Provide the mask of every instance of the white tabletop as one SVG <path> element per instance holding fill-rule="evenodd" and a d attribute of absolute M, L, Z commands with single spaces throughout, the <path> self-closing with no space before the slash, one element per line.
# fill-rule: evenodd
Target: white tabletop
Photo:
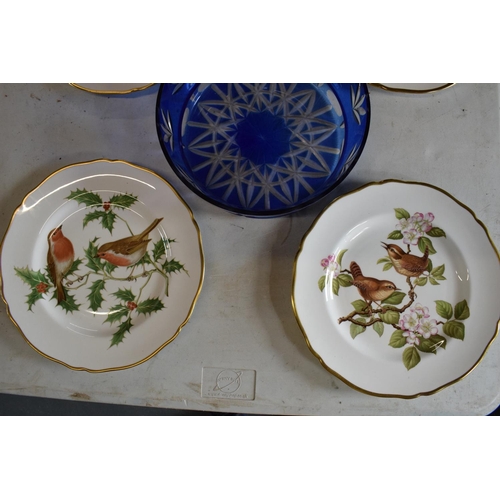
<path fill-rule="evenodd" d="M 2 217 L 0 232 L 3 236 L 12 214 L 25 195 L 52 172 L 66 165 L 101 158 L 120 159 L 152 169 L 172 184 L 192 209 L 202 234 L 206 263 L 205 283 L 191 319 L 176 339 L 150 360 L 129 370 L 102 373 L 76 372 L 41 356 L 27 344 L 7 315 L 4 303 L 0 308 L 0 392 L 5 393 L 168 408 L 258 414 L 357 415 L 485 415 L 500 405 L 500 342 L 496 339 L 477 368 L 461 381 L 433 395 L 410 400 L 375 397 L 353 390 L 323 368 L 307 347 L 291 308 L 292 268 L 300 240 L 322 208 L 338 196 L 369 182 L 388 178 L 423 181 L 444 189 L 474 211 L 488 228 L 493 242 L 500 248 L 500 139 L 499 90 L 496 84 L 460 84 L 433 94 L 419 95 L 392 93 L 370 86 L 372 114 L 369 136 L 362 157 L 342 185 L 317 203 L 293 215 L 264 221 L 229 214 L 196 196 L 176 177 L 163 155 L 156 133 L 155 108 L 158 85 L 126 96 L 96 95 L 65 84 L 0 84 L 0 206 Z M 246 399 L 222 398 L 201 385 L 203 368 L 207 381 L 221 373 L 243 372 L 247 384 L 255 381 L 255 394 L 249 392 Z"/>

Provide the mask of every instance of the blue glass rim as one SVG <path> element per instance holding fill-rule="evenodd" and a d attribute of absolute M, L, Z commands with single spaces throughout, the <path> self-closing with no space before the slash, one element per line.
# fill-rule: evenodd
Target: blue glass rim
<path fill-rule="evenodd" d="M 235 214 L 256 218 L 268 218 L 284 216 L 301 210 L 315 203 L 330 193 L 342 182 L 352 170 L 358 161 L 364 149 L 369 132 L 371 119 L 371 108 L 368 85 L 364 83 L 350 84 L 325 84 L 334 87 L 343 87 L 347 88 L 352 85 L 356 85 L 364 97 L 365 113 L 362 119 L 363 123 L 359 122 L 359 127 L 362 131 L 362 138 L 357 144 L 357 148 L 351 149 L 351 154 L 347 147 L 343 148 L 338 163 L 340 167 L 340 175 L 324 189 L 319 190 L 310 198 L 295 204 L 277 209 L 256 210 L 233 206 L 207 194 L 176 164 L 164 140 L 161 121 L 163 112 L 166 108 L 162 104 L 162 100 L 166 92 L 170 91 L 175 94 L 177 88 L 188 85 L 192 86 L 189 92 L 189 99 L 201 84 L 183 84 L 161 83 L 158 91 L 155 114 L 158 139 L 163 152 L 171 168 L 183 183 L 196 194 L 206 201 L 218 207 Z M 337 99 L 344 115 L 349 111 L 342 99 Z M 349 142 L 351 131 L 349 127 L 345 127 L 345 145 Z M 178 123 L 178 130 L 172 127 L 172 135 L 179 134 L 181 124 Z"/>

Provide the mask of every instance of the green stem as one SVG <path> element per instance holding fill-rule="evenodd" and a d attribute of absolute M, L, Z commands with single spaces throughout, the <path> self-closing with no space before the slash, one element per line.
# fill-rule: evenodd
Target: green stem
<path fill-rule="evenodd" d="M 114 211 L 115 216 L 119 219 L 125 223 L 131 235 L 133 236 L 134 234 L 131 229 L 129 225 L 126 220 L 121 217 L 115 212 Z"/>

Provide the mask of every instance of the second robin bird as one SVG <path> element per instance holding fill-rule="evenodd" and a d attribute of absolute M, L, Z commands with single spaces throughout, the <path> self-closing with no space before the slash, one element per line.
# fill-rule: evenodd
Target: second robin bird
<path fill-rule="evenodd" d="M 395 269 L 398 273 L 408 277 L 418 277 L 427 269 L 429 262 L 428 255 L 429 257 L 429 250 L 427 246 L 424 253 L 421 257 L 406 252 L 397 245 L 395 244 L 387 244 L 382 242 L 383 247 L 387 250 L 388 255 Z"/>
<path fill-rule="evenodd" d="M 70 240 L 62 233 L 62 225 L 49 232 L 48 237 L 48 243 L 49 247 L 47 255 L 47 261 L 49 273 L 56 288 L 58 304 L 67 298 L 62 284 L 63 277 L 68 273 L 74 261 L 74 249 Z"/>
<path fill-rule="evenodd" d="M 97 251 L 97 256 L 107 261 L 116 266 L 124 267 L 133 266 L 145 255 L 148 243 L 152 240 L 148 238 L 150 232 L 160 223 L 163 218 L 157 219 L 140 234 L 127 237 L 111 242 L 103 244 Z"/>
<path fill-rule="evenodd" d="M 358 290 L 361 296 L 369 305 L 373 302 L 378 303 L 388 298 L 395 290 L 399 290 L 393 282 L 385 280 L 381 280 L 371 277 L 364 276 L 359 266 L 356 262 L 351 262 L 350 269 L 353 279 L 352 283 Z"/>

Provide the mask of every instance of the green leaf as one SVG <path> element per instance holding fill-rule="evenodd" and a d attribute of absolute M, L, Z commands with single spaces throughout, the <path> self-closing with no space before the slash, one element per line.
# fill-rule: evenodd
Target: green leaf
<path fill-rule="evenodd" d="M 434 279 L 441 281 L 442 280 L 446 280 L 446 277 L 442 276 L 434 276 Z"/>
<path fill-rule="evenodd" d="M 352 286 L 352 276 L 347 274 L 339 274 L 337 278 L 341 287 L 346 287 Z"/>
<path fill-rule="evenodd" d="M 152 262 L 148 252 L 146 252 L 142 258 L 135 264 L 133 266 L 136 266 L 142 265 L 146 266 L 147 264 L 151 264 Z M 128 267 L 132 267 L 132 266 L 128 266 Z"/>
<path fill-rule="evenodd" d="M 105 281 L 101 279 L 94 281 L 90 287 L 90 293 L 86 296 L 89 301 L 90 307 L 91 310 L 96 311 L 100 308 L 104 299 L 101 291 L 105 289 Z"/>
<path fill-rule="evenodd" d="M 169 261 L 168 260 L 168 259 L 164 262 L 162 266 L 163 270 L 167 273 L 182 271 L 189 275 L 187 271 L 182 264 L 173 258 Z"/>
<path fill-rule="evenodd" d="M 388 298 L 382 301 L 383 304 L 396 305 L 401 303 L 406 295 L 404 292 L 394 291 Z"/>
<path fill-rule="evenodd" d="M 409 370 L 415 367 L 420 361 L 420 356 L 416 348 L 414 347 L 407 347 L 403 352 L 403 362 L 408 371 Z"/>
<path fill-rule="evenodd" d="M 433 227 L 431 230 L 426 233 L 428 235 L 432 237 L 446 237 L 446 235 L 445 231 L 437 227 Z"/>
<path fill-rule="evenodd" d="M 442 276 L 444 276 L 443 275 L 445 271 L 445 265 L 443 264 L 433 269 L 430 274 L 435 277 Z"/>
<path fill-rule="evenodd" d="M 417 286 L 424 286 L 426 285 L 428 280 L 427 277 L 419 277 L 414 281 L 414 285 Z"/>
<path fill-rule="evenodd" d="M 351 323 L 350 326 L 350 332 L 351 336 L 353 339 L 358 335 L 362 333 L 366 330 L 366 327 L 364 326 L 357 325 L 353 323 Z"/>
<path fill-rule="evenodd" d="M 137 200 L 137 196 L 130 194 L 125 193 L 123 194 L 119 194 L 112 196 L 109 200 L 110 205 L 114 208 L 124 209 L 132 206 Z"/>
<path fill-rule="evenodd" d="M 428 265 L 426 269 L 429 273 L 433 270 L 433 264 L 431 259 L 428 259 Z"/>
<path fill-rule="evenodd" d="M 153 253 L 153 258 L 155 262 L 157 262 L 166 254 L 166 250 L 168 247 L 168 241 L 166 240 L 161 239 L 154 244 Z"/>
<path fill-rule="evenodd" d="M 342 261 L 342 259 L 344 255 L 347 251 L 349 249 L 342 249 L 338 254 L 336 260 L 340 268 Z"/>
<path fill-rule="evenodd" d="M 28 310 L 31 311 L 33 306 L 39 299 L 43 298 L 43 294 L 38 292 L 34 287 L 26 297 L 27 297 L 26 303 L 29 305 Z"/>
<path fill-rule="evenodd" d="M 470 317 L 470 311 L 466 300 L 464 300 L 456 304 L 454 312 L 455 319 L 460 320 L 464 320 Z"/>
<path fill-rule="evenodd" d="M 144 315 L 159 311 L 165 307 L 161 300 L 158 298 L 151 298 L 146 300 L 139 303 L 136 310 L 138 314 L 144 314 Z"/>
<path fill-rule="evenodd" d="M 386 263 L 386 262 L 390 262 L 390 259 L 385 257 L 383 258 L 381 258 L 377 260 L 377 264 Z"/>
<path fill-rule="evenodd" d="M 400 348 L 406 345 L 407 344 L 406 339 L 407 338 L 403 336 L 403 330 L 397 330 L 393 332 L 389 341 L 389 346 L 393 347 L 394 348 Z"/>
<path fill-rule="evenodd" d="M 88 207 L 92 207 L 98 205 L 102 205 L 102 200 L 100 196 L 96 193 L 90 192 L 85 189 L 82 190 L 78 189 L 76 191 L 72 191 L 66 199 L 73 200 L 77 201 L 80 204 L 84 204 Z"/>
<path fill-rule="evenodd" d="M 431 255 L 436 253 L 436 251 L 433 246 L 430 239 L 426 237 L 420 237 L 418 242 L 418 246 L 419 250 L 423 253 L 425 252 L 426 247 L 428 247 L 429 251 L 430 256 Z"/>
<path fill-rule="evenodd" d="M 404 209 L 400 208 L 397 208 L 393 210 L 395 210 L 395 214 L 397 219 L 408 219 L 411 217 L 409 213 L 409 212 Z"/>
<path fill-rule="evenodd" d="M 448 320 L 452 318 L 453 312 L 453 308 L 451 304 L 445 301 L 437 300 L 436 302 L 435 300 L 436 306 L 436 311 L 439 316 Z"/>
<path fill-rule="evenodd" d="M 446 348 L 446 339 L 439 335 L 434 335 L 427 339 L 423 339 L 425 338 L 420 339 L 420 344 L 415 347 L 422 352 L 432 353 L 436 354 L 438 348 Z"/>
<path fill-rule="evenodd" d="M 439 285 L 439 283 L 431 276 L 429 276 L 429 282 L 433 285 Z"/>
<path fill-rule="evenodd" d="M 323 277 L 322 275 L 318 281 L 318 287 L 322 293 L 325 287 L 326 275 L 323 275 Z"/>
<path fill-rule="evenodd" d="M 384 324 L 381 322 L 376 322 L 373 325 L 372 324 L 373 328 L 379 336 L 380 338 L 383 334 L 384 330 Z"/>
<path fill-rule="evenodd" d="M 79 258 L 78 258 L 76 259 L 75 259 L 71 267 L 67 273 L 66 275 L 68 276 L 73 274 L 77 272 L 79 267 L 83 262 L 83 260 Z"/>
<path fill-rule="evenodd" d="M 89 222 L 102 218 L 103 218 L 106 213 L 105 211 L 101 211 L 95 210 L 95 211 L 87 213 L 84 218 L 83 223 L 83 227 L 86 227 Z"/>
<path fill-rule="evenodd" d="M 103 270 L 103 264 L 101 260 L 97 256 L 97 252 L 98 248 L 95 244 L 97 237 L 93 241 L 89 241 L 89 245 L 87 249 L 84 249 L 85 257 L 86 255 L 87 261 L 86 266 L 93 271 L 98 272 Z"/>
<path fill-rule="evenodd" d="M 108 322 L 108 323 L 112 324 L 120 320 L 124 317 L 129 316 L 130 312 L 131 312 L 125 305 L 121 304 L 114 306 L 110 308 L 108 315 L 104 323 Z"/>
<path fill-rule="evenodd" d="M 392 262 L 390 262 L 386 263 L 383 267 L 383 271 L 387 271 L 393 267 L 393 266 Z"/>
<path fill-rule="evenodd" d="M 460 322 L 455 320 L 447 321 L 443 326 L 443 332 L 450 337 L 455 338 L 460 340 L 464 340 L 465 332 L 465 328 L 464 324 Z"/>
<path fill-rule="evenodd" d="M 338 296 L 338 294 L 340 286 L 338 279 L 334 278 L 331 281 L 332 292 L 336 295 Z"/>
<path fill-rule="evenodd" d="M 79 310 L 80 304 L 77 304 L 73 295 L 69 294 L 67 290 L 65 288 L 65 294 L 66 298 L 58 304 L 57 305 L 63 309 L 66 313 L 66 314 L 69 312 L 73 312 Z M 53 299 L 57 300 L 57 292 L 55 289 L 52 298 Z"/>
<path fill-rule="evenodd" d="M 379 313 L 379 316 L 385 324 L 396 324 L 398 323 L 400 318 L 400 314 L 398 312 L 391 310 L 389 310 L 384 313 Z"/>
<path fill-rule="evenodd" d="M 109 212 L 105 212 L 105 214 L 102 218 L 102 219 L 101 223 L 103 228 L 109 230 L 109 231 L 111 235 L 113 229 L 116 216 L 112 211 L 107 211 Z"/>
<path fill-rule="evenodd" d="M 48 277 L 43 274 L 42 272 L 29 269 L 27 266 L 23 268 L 19 268 L 15 267 L 14 268 L 16 275 L 20 277 L 23 281 L 31 287 L 35 287 L 39 284 L 43 283 L 50 284 Z"/>
<path fill-rule="evenodd" d="M 131 289 L 119 289 L 118 291 L 111 294 L 112 295 L 116 297 L 120 300 L 126 302 L 131 302 L 135 301 L 135 296 L 132 291 Z"/>
<path fill-rule="evenodd" d="M 114 272 L 113 271 L 119 266 L 114 265 L 109 262 L 106 261 L 103 266 L 106 273 L 110 275 Z"/>
<path fill-rule="evenodd" d="M 368 304 L 364 301 L 360 299 L 351 303 L 354 309 L 357 313 L 366 313 L 367 311 Z"/>
<path fill-rule="evenodd" d="M 394 230 L 396 231 L 392 231 L 386 238 L 396 240 L 403 239 L 403 235 L 401 231 L 399 230 Z"/>
<path fill-rule="evenodd" d="M 127 320 L 120 324 L 118 329 L 113 335 L 110 347 L 120 344 L 124 339 L 126 333 L 131 331 L 130 330 L 130 329 L 133 325 L 130 317 Z"/>

